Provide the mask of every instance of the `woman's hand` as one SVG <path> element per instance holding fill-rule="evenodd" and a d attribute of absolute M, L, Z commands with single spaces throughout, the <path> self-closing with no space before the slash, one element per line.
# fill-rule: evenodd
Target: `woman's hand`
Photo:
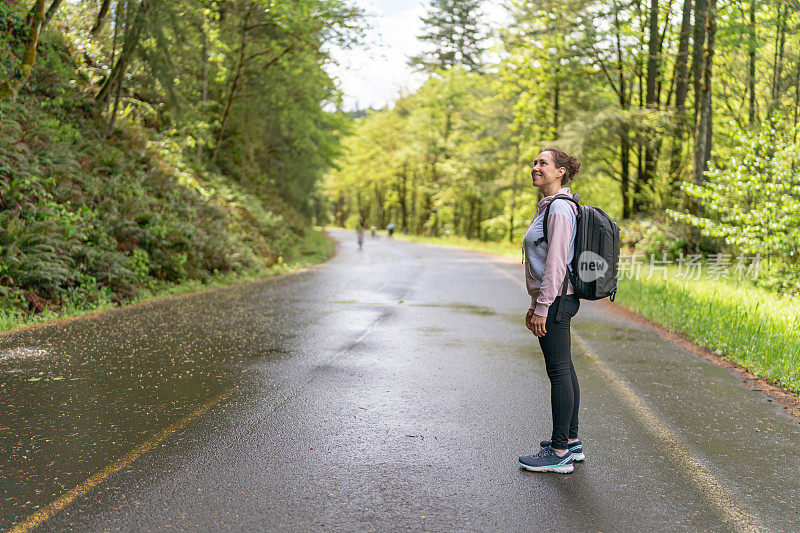
<path fill-rule="evenodd" d="M 526 316 L 526 327 L 533 333 L 538 337 L 543 337 L 546 333 L 545 325 L 546 321 L 546 317 L 542 317 L 534 314 L 533 309 L 529 309 Z"/>

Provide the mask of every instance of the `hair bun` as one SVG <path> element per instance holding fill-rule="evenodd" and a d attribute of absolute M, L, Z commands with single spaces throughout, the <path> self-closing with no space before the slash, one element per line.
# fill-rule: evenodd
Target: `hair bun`
<path fill-rule="evenodd" d="M 547 151 L 552 154 L 555 165 L 557 169 L 562 167 L 566 169 L 566 174 L 562 179 L 562 186 L 565 185 L 577 175 L 581 166 L 581 164 L 577 158 L 573 157 L 554 147 L 544 148 L 543 151 Z"/>
<path fill-rule="evenodd" d="M 569 156 L 569 167 L 568 169 L 570 173 L 570 179 L 574 179 L 579 172 L 580 166 L 581 168 L 581 163 L 575 157 Z"/>

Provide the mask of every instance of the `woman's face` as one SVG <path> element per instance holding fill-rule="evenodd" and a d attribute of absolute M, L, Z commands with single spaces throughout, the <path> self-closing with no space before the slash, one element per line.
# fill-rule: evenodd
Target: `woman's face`
<path fill-rule="evenodd" d="M 537 157 L 531 172 L 533 186 L 541 188 L 555 182 L 560 183 L 566 169 L 562 167 L 558 169 L 555 168 L 553 157 L 549 151 L 542 151 Z"/>

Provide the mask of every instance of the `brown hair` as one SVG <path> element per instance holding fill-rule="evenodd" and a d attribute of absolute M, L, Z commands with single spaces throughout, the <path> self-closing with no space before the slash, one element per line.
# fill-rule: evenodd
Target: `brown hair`
<path fill-rule="evenodd" d="M 581 163 L 574 157 L 568 155 L 557 148 L 550 147 L 543 150 L 545 151 L 551 152 L 554 161 L 554 165 L 556 169 L 563 167 L 567 170 L 562 178 L 561 185 L 565 186 L 569 181 L 573 180 L 578 173 L 581 166 Z"/>

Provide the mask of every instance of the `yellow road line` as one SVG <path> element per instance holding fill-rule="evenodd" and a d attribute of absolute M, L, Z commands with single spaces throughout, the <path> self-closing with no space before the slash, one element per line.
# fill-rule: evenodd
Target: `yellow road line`
<path fill-rule="evenodd" d="M 117 461 L 87 479 L 75 488 L 63 494 L 54 501 L 10 529 L 7 533 L 20 533 L 29 532 L 51 518 L 57 513 L 120 470 L 128 466 L 141 456 L 149 451 L 171 435 L 182 429 L 209 409 L 229 396 L 234 389 L 230 389 L 212 399 L 183 418 L 169 426 L 141 445 Z"/>
<path fill-rule="evenodd" d="M 731 492 L 717 479 L 711 471 L 690 453 L 680 439 L 634 391 L 631 387 L 591 350 L 583 338 L 573 331 L 572 336 L 578 343 L 585 354 L 599 369 L 613 386 L 620 397 L 638 416 L 643 427 L 653 435 L 668 451 L 708 501 L 721 513 L 723 518 L 737 531 L 764 531 L 757 518 L 742 507 Z M 514 277 L 504 269 L 496 267 L 502 274 L 520 285 L 524 290 L 525 285 L 519 277 Z M 520 272 L 520 278 L 525 273 Z"/>

